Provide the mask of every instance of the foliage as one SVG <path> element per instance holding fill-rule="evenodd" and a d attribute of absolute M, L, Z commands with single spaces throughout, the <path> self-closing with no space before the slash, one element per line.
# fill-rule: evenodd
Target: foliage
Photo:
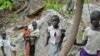
<path fill-rule="evenodd" d="M 46 0 L 45 3 L 45 7 L 46 11 L 48 9 L 53 9 L 59 12 L 62 10 L 63 6 L 63 5 L 59 3 L 59 0 Z"/>
<path fill-rule="evenodd" d="M 89 3 L 89 0 L 84 0 L 84 3 L 87 4 Z"/>
<path fill-rule="evenodd" d="M 0 11 L 4 10 L 5 9 L 10 9 L 11 10 L 13 5 L 14 4 L 9 1 L 11 0 L 0 0 Z"/>

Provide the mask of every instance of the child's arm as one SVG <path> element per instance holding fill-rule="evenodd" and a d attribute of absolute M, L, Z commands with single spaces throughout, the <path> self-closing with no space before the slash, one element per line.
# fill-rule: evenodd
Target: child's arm
<path fill-rule="evenodd" d="M 46 42 L 45 46 L 49 45 L 48 44 L 48 42 L 50 38 L 50 33 L 48 31 Z"/>
<path fill-rule="evenodd" d="M 14 43 L 18 43 L 24 41 L 23 34 L 22 33 L 20 34 L 19 35 L 16 39 L 15 41 L 14 39 Z"/>
<path fill-rule="evenodd" d="M 65 31 L 67 30 L 61 29 L 61 39 L 59 45 L 61 46 L 64 38 L 65 36 Z"/>
<path fill-rule="evenodd" d="M 4 51 L 4 47 L 2 46 L 1 45 L 1 49 L 4 56 L 6 56 Z"/>
<path fill-rule="evenodd" d="M 3 56 L 6 56 L 4 50 L 4 44 L 2 40 L 0 38 L 0 47 L 3 54 Z"/>
<path fill-rule="evenodd" d="M 75 41 L 74 44 L 80 46 L 85 46 L 87 44 L 88 38 L 88 32 L 89 28 L 87 27 L 85 30 L 85 31 L 82 38 L 82 43 L 77 43 L 75 39 Z"/>
<path fill-rule="evenodd" d="M 74 45 L 81 46 L 85 46 L 86 45 L 88 40 L 88 36 L 87 35 L 87 39 L 82 41 L 82 43 L 77 43 L 77 41 L 75 39 Z"/>
<path fill-rule="evenodd" d="M 40 31 L 38 29 L 35 33 L 34 30 L 32 33 L 31 31 L 30 37 L 35 36 L 37 38 L 41 37 L 40 36 Z"/>
<path fill-rule="evenodd" d="M 11 41 L 10 45 L 14 47 L 16 46 L 13 41 L 12 43 Z"/>
<path fill-rule="evenodd" d="M 77 43 L 75 39 L 74 45 L 81 46 L 85 46 L 87 42 L 87 40 L 85 40 L 81 43 Z"/>

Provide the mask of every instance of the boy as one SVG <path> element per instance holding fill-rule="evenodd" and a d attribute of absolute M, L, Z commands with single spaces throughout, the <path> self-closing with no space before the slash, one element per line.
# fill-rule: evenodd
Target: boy
<path fill-rule="evenodd" d="M 32 24 L 33 28 L 34 29 L 29 29 L 30 31 L 30 56 L 35 56 L 35 44 L 37 40 L 38 37 L 39 39 L 40 32 L 38 28 L 37 27 L 37 22 L 35 21 L 34 20 Z"/>
<path fill-rule="evenodd" d="M 76 43 L 75 41 L 75 45 L 81 46 L 85 46 L 81 49 L 80 54 L 80 56 L 100 56 L 100 11 L 93 11 L 90 16 L 91 25 L 85 29 L 84 35 L 83 36 L 83 40 L 82 38 L 83 42 L 81 43 Z"/>
<path fill-rule="evenodd" d="M 10 42 L 7 38 L 6 36 L 6 32 L 4 31 L 2 31 L 1 34 L 2 39 L 1 40 L 0 45 L 1 43 L 1 48 L 3 55 L 4 56 L 11 56 L 11 51 L 10 47 L 11 49 Z"/>
<path fill-rule="evenodd" d="M 64 36 L 64 31 L 62 29 L 61 31 L 61 29 L 58 24 L 59 24 L 60 20 L 58 16 L 57 15 L 53 15 L 55 16 L 52 16 L 52 24 L 48 29 L 48 35 L 47 40 L 45 46 L 47 46 L 49 44 L 48 48 L 49 46 L 48 55 L 51 56 L 58 56 L 62 43 Z M 61 32 L 63 31 L 63 33 Z"/>

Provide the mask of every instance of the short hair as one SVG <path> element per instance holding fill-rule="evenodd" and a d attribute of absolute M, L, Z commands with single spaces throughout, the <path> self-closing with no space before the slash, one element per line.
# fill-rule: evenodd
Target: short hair
<path fill-rule="evenodd" d="M 53 22 L 54 21 L 60 22 L 59 16 L 58 15 L 54 15 L 51 17 Z"/>
<path fill-rule="evenodd" d="M 94 11 L 90 14 L 90 20 L 95 19 L 99 19 L 100 21 L 100 11 L 96 10 Z"/>

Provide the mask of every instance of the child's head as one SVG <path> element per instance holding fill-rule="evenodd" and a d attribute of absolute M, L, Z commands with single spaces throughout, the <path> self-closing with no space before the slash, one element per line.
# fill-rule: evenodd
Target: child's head
<path fill-rule="evenodd" d="M 37 22 L 35 21 L 32 22 L 33 29 L 36 29 L 37 27 Z"/>
<path fill-rule="evenodd" d="M 1 32 L 2 39 L 6 39 L 6 32 L 4 31 Z"/>
<path fill-rule="evenodd" d="M 94 28 L 98 28 L 100 24 L 99 25 L 100 17 L 100 11 L 93 11 L 90 16 L 90 19 L 91 23 Z"/>
<path fill-rule="evenodd" d="M 59 16 L 55 15 L 53 16 L 52 17 L 52 23 L 55 29 L 56 28 L 57 28 L 60 21 Z"/>

